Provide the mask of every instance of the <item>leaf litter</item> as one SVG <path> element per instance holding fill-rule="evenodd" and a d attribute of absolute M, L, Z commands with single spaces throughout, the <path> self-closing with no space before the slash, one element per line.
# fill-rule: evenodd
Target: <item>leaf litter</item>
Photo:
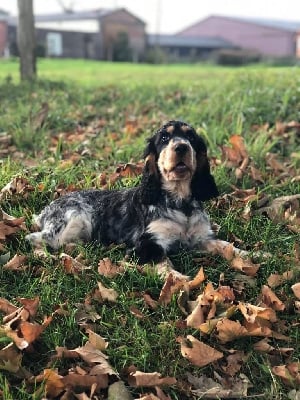
<path fill-rule="evenodd" d="M 187 378 L 190 385 L 189 394 L 206 398 L 235 398 L 246 397 L 252 385 L 248 377 L 242 372 L 251 350 L 273 357 L 279 355 L 286 358 L 286 364 L 274 364 L 278 359 L 270 358 L 273 374 L 289 387 L 300 387 L 299 362 L 289 362 L 296 347 L 278 346 L 277 342 L 290 340 L 280 328 L 281 314 L 289 306 L 284 296 L 281 300 L 273 290 L 287 283 L 293 296 L 294 314 L 299 313 L 300 283 L 294 283 L 299 271 L 299 254 L 293 261 L 298 267 L 270 275 L 254 304 L 244 301 L 244 293 L 247 286 L 255 285 L 260 266 L 248 258 L 240 257 L 233 252 L 233 246 L 229 245 L 220 253 L 236 274 L 229 286 L 221 283 L 217 287 L 209 280 L 203 266 L 193 278 L 174 274 L 171 267 L 163 268 L 164 282 L 157 298 L 149 293 L 139 294 L 145 306 L 153 310 L 169 306 L 173 298 L 177 297 L 179 307 L 186 317 L 183 326 L 192 328 L 194 334 L 175 338 L 179 346 L 178 351 L 187 362 L 198 367 L 213 366 L 213 378 L 202 374 L 193 375 L 187 372 Z M 76 321 L 79 328 L 85 330 L 88 339 L 83 346 L 72 349 L 57 347 L 49 366 L 35 377 L 22 366 L 23 355 L 41 338 L 58 311 L 54 310 L 50 316 L 39 316 L 39 299 L 16 299 L 22 306 L 17 306 L 6 299 L 0 299 L 0 311 L 6 315 L 0 327 L 0 338 L 7 338 L 11 342 L 0 350 L 0 368 L 22 379 L 36 388 L 36 395 L 42 391 L 50 398 L 65 396 L 78 396 L 78 389 L 82 391 L 82 398 L 96 399 L 98 395 L 112 385 L 110 377 L 119 380 L 120 376 L 111 366 L 105 353 L 109 343 L 97 333 L 95 323 L 101 319 L 92 303 L 118 303 L 118 293 L 98 280 L 97 285 L 86 297 L 84 304 L 77 304 Z M 234 134 L 229 140 L 229 146 L 222 146 L 222 160 L 226 168 L 233 171 L 236 180 L 240 181 L 246 176 L 253 180 L 254 187 L 249 189 L 234 188 L 233 192 L 220 197 L 215 203 L 220 211 L 237 210 L 243 219 L 248 220 L 257 214 L 267 216 L 276 224 L 281 224 L 295 234 L 299 233 L 300 218 L 299 213 L 300 195 L 281 196 L 272 199 L 258 190 L 257 185 L 265 183 L 266 175 L 273 176 L 279 187 L 289 179 L 297 183 L 298 172 L 290 162 L 278 159 L 276 154 L 269 153 L 265 155 L 266 170 L 260 170 L 250 157 L 242 136 Z M 129 386 L 155 388 L 156 392 L 151 392 L 140 398 L 166 400 L 171 399 L 159 386 L 180 385 L 176 377 L 162 377 L 159 372 L 143 372 L 135 369 L 129 373 L 126 381 Z M 144 166 L 143 162 L 118 165 L 112 173 L 104 171 L 93 179 L 95 187 L 106 188 L 120 180 L 139 176 Z M 27 199 L 35 189 L 25 177 L 17 176 L 0 190 L 0 199 L 14 203 Z M 64 252 L 59 256 L 49 255 L 41 250 L 43 259 L 51 257 L 53 262 L 60 263 L 65 273 L 85 279 L 92 269 L 81 257 L 75 258 Z M 0 245 L 3 252 L 8 241 L 25 230 L 24 217 L 16 218 L 10 216 L 1 210 L 0 227 Z M 111 279 L 127 272 L 123 262 L 114 263 L 107 257 L 98 261 L 98 273 L 106 279 Z M 86 128 L 77 128 L 76 133 L 61 133 L 70 143 L 93 140 L 95 134 L 106 122 L 101 121 Z M 287 124 L 277 123 L 275 128 L 264 127 L 271 140 L 279 135 L 289 142 L 291 131 L 300 129 L 297 122 Z M 13 272 L 26 270 L 27 256 L 16 254 L 1 267 Z M 123 132 L 133 139 L 142 129 L 140 121 L 128 118 Z M 40 114 L 33 116 L 31 122 L 34 129 L 38 129 L 47 122 L 48 109 L 46 105 L 41 107 Z M 255 338 L 251 348 L 243 351 L 232 348 L 235 342 L 246 337 Z M 73 360 L 68 371 L 58 371 L 52 364 L 58 357 Z M 63 152 L 62 159 L 66 168 L 78 162 L 78 153 Z M 131 306 L 128 311 L 140 320 L 145 320 L 145 315 L 137 306 Z M 58 196 L 78 188 L 74 186 L 57 185 L 56 190 Z M 59 135 L 52 138 L 53 151 L 57 150 L 61 139 Z M 92 153 L 86 148 L 80 152 Z M 207 340 L 214 345 L 207 345 Z"/>

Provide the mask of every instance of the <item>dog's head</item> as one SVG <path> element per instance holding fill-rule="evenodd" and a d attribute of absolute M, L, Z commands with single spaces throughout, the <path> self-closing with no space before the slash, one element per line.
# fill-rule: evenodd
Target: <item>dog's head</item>
<path fill-rule="evenodd" d="M 170 121 L 164 125 L 148 140 L 148 144 L 145 150 L 144 155 L 146 163 L 144 173 L 144 182 L 150 185 L 148 191 L 150 194 L 151 189 L 158 191 L 161 187 L 171 193 L 173 197 L 180 199 L 187 199 L 191 197 L 201 201 L 210 199 L 218 195 L 218 191 L 214 179 L 210 173 L 210 168 L 207 156 L 207 148 L 202 138 L 198 136 L 193 128 L 184 122 L 178 121 Z"/>

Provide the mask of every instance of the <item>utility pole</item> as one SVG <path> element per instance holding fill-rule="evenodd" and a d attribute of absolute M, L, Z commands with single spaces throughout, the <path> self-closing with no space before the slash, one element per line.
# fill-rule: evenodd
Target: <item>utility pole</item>
<path fill-rule="evenodd" d="M 33 4 L 33 0 L 18 0 L 18 22 L 17 35 L 18 45 L 20 57 L 20 72 L 21 80 L 34 80 L 36 76 L 36 68 L 35 45 L 35 31 L 34 27 Z"/>

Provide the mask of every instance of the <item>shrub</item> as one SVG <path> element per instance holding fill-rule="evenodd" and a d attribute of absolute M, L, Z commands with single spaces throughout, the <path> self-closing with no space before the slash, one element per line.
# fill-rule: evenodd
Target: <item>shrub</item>
<path fill-rule="evenodd" d="M 233 49 L 220 49 L 214 53 L 214 60 L 217 64 L 222 65 L 238 66 L 247 64 L 252 63 L 259 62 L 261 59 L 261 55 L 257 52 L 253 50 Z"/>

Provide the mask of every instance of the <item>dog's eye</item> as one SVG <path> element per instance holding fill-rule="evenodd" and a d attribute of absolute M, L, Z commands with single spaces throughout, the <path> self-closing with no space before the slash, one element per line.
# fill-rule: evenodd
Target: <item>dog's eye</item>
<path fill-rule="evenodd" d="M 165 134 L 161 136 L 160 141 L 160 142 L 164 144 L 167 143 L 168 143 L 169 139 L 169 136 Z"/>
<path fill-rule="evenodd" d="M 195 143 L 197 138 L 194 136 L 196 135 L 190 134 L 189 133 L 188 138 L 189 142 L 192 144 L 194 144 Z"/>

